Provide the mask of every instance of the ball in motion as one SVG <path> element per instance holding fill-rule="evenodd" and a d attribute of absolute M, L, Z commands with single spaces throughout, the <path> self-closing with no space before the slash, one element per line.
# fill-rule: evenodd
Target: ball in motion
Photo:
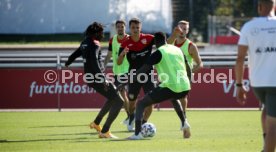
<path fill-rule="evenodd" d="M 154 124 L 150 123 L 144 123 L 141 127 L 141 133 L 143 136 L 144 137 L 153 137 L 156 133 L 156 128 Z"/>

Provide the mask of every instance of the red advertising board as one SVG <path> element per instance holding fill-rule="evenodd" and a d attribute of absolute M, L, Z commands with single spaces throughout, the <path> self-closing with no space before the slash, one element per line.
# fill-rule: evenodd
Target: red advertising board
<path fill-rule="evenodd" d="M 1 80 L 0 78 L 1 85 L 0 88 L 1 96 L 0 109 L 13 109 L 60 108 L 99 108 L 103 105 L 105 98 L 98 94 L 92 88 L 88 88 L 83 81 L 83 74 L 81 68 L 69 69 L 61 70 L 45 68 L 46 69 L 0 69 Z M 189 108 L 231 108 L 258 107 L 258 102 L 254 96 L 250 88 L 248 95 L 248 101 L 245 106 L 241 106 L 235 102 L 235 90 L 234 71 L 230 68 L 205 68 L 199 73 L 195 74 L 193 79 L 192 90 L 189 95 Z M 160 108 L 167 108 L 172 107 L 170 102 L 167 101 L 160 104 Z M 246 85 L 249 86 L 249 82 L 246 74 Z M 71 73 L 67 70 L 72 70 L 72 73 Z M 139 96 L 142 97 L 143 93 Z"/>

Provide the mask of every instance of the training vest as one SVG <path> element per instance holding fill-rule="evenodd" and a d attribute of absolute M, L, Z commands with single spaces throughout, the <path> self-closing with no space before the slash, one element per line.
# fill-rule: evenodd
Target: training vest
<path fill-rule="evenodd" d="M 186 57 L 187 60 L 191 70 L 192 68 L 193 70 L 193 59 L 191 55 L 190 56 L 188 49 L 189 51 L 189 46 L 191 42 L 189 39 L 186 39 L 184 43 L 180 48 Z"/>
<path fill-rule="evenodd" d="M 127 73 L 128 73 L 129 68 L 129 64 L 126 58 L 125 57 L 121 65 L 118 65 L 117 62 L 119 50 L 121 45 L 118 41 L 117 39 L 117 35 L 115 35 L 113 36 L 112 45 L 112 51 L 113 67 L 113 71 L 114 75 L 121 75 Z"/>
<path fill-rule="evenodd" d="M 159 47 L 158 49 L 161 53 L 162 54 L 162 58 L 160 62 L 159 63 L 155 65 L 158 75 L 158 77 L 161 83 L 158 87 L 166 87 L 173 91 L 174 92 L 179 93 L 185 91 L 190 90 L 190 83 L 187 74 L 183 54 L 179 48 L 169 44 Z"/>

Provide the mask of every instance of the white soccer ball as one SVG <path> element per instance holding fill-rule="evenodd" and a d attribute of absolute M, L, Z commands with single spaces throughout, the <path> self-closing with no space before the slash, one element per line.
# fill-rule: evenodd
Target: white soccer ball
<path fill-rule="evenodd" d="M 156 133 L 156 128 L 154 124 L 150 123 L 144 123 L 141 127 L 141 133 L 143 137 L 153 137 Z"/>

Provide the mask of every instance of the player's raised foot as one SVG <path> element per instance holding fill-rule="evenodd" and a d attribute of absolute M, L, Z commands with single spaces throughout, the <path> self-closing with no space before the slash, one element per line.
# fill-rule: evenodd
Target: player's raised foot
<path fill-rule="evenodd" d="M 118 139 L 118 137 L 114 135 L 109 131 L 105 133 L 101 133 L 100 131 L 99 136 L 99 138 L 107 138 Z"/>
<path fill-rule="evenodd" d="M 95 129 L 99 134 L 101 132 L 102 128 L 101 126 L 96 124 L 93 122 L 91 123 L 90 124 L 90 128 L 93 129 Z"/>
<path fill-rule="evenodd" d="M 140 132 L 138 135 L 137 135 L 134 134 L 126 139 L 130 140 L 140 140 L 144 139 L 144 138 Z"/>
<path fill-rule="evenodd" d="M 190 138 L 191 134 L 190 128 L 191 128 L 189 123 L 188 122 L 186 118 L 184 125 L 181 129 L 183 132 L 183 138 Z"/>

